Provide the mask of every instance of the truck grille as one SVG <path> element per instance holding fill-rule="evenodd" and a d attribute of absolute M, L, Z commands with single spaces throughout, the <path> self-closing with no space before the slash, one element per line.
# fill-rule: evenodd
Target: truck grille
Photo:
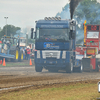
<path fill-rule="evenodd" d="M 43 50 L 42 53 L 42 57 L 45 59 L 49 57 L 60 59 L 60 51 L 54 51 L 52 50 L 48 51 L 50 50 L 46 51 L 48 50 Z"/>

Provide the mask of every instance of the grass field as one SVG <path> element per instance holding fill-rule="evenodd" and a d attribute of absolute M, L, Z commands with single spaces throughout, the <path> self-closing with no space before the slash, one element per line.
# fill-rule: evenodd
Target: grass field
<path fill-rule="evenodd" d="M 25 60 L 21 62 L 7 62 L 5 61 L 6 67 L 12 67 L 19 66 L 29 66 L 29 60 Z M 5 66 L 4 66 L 1 64 L 0 63 L 0 67 L 5 67 Z M 32 59 L 33 65 L 34 63 Z"/>
<path fill-rule="evenodd" d="M 0 100 L 98 100 L 96 99 L 100 97 L 100 93 L 98 93 L 98 87 L 97 83 L 90 83 L 85 82 L 81 83 L 78 83 L 66 85 L 55 87 L 49 87 L 37 89 L 30 88 L 32 89 L 26 89 L 18 91 L 14 91 L 1 94 L 0 95 Z"/>

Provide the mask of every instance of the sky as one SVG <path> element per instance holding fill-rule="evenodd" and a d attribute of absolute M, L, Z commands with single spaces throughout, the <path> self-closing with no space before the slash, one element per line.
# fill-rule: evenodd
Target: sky
<path fill-rule="evenodd" d="M 62 11 L 62 8 L 70 1 L 68 0 L 0 0 L 0 27 L 3 28 L 6 24 L 13 25 L 16 27 L 26 28 L 27 27 L 33 27 L 33 29 L 35 25 L 35 21 L 40 19 L 44 19 L 44 17 L 54 17 L 57 13 Z M 8 17 L 8 19 L 3 18 L 5 17 Z"/>
<path fill-rule="evenodd" d="M 62 11 L 62 8 L 70 1 L 68 0 L 0 0 L 0 27 L 3 28 L 6 24 L 13 25 L 16 27 L 26 28 L 27 27 L 33 27 L 34 29 L 35 25 L 35 21 L 40 19 L 44 19 L 44 17 L 54 17 L 57 13 Z M 3 17 L 8 17 L 8 19 L 7 20 Z M 100 2 L 100 0 L 98 0 L 96 1 Z"/>

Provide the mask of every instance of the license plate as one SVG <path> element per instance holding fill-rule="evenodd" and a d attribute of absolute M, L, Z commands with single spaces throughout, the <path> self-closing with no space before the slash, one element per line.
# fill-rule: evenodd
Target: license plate
<path fill-rule="evenodd" d="M 51 64 L 54 62 L 49 62 Z"/>

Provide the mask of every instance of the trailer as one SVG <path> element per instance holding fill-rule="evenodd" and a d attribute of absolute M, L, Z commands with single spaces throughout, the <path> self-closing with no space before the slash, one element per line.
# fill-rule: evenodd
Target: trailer
<path fill-rule="evenodd" d="M 81 55 L 81 53 L 79 52 L 83 52 L 82 64 L 83 66 L 83 71 L 99 71 L 100 67 L 100 25 L 95 25 L 87 24 L 85 20 L 84 25 L 84 45 L 81 47 L 76 47 L 76 52 L 80 53 L 79 55 Z"/>
<path fill-rule="evenodd" d="M 36 27 L 35 32 L 34 32 L 34 28 L 31 29 L 31 38 L 33 38 L 33 32 L 36 34 L 34 34 L 35 38 L 35 54 L 34 58 L 35 68 L 36 72 L 41 72 L 43 68 L 47 69 L 50 72 L 58 72 L 58 70 L 63 70 L 69 73 L 72 73 L 74 71 L 82 72 L 83 67 L 81 65 L 81 60 L 77 59 L 76 60 L 76 55 L 75 51 L 76 47 L 75 48 L 76 40 L 76 21 L 74 20 L 68 20 L 70 19 L 63 20 L 59 17 L 45 17 L 45 19 L 40 20 L 36 21 Z"/>

